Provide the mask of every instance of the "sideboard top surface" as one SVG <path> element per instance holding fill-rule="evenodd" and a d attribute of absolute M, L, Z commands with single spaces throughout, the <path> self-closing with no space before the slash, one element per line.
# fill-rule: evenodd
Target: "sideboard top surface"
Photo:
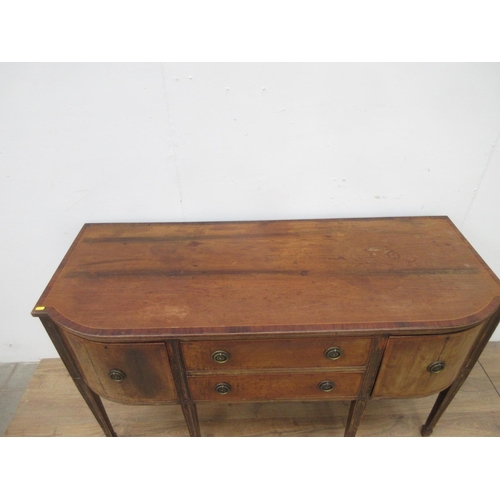
<path fill-rule="evenodd" d="M 453 328 L 471 325 L 487 318 L 500 305 L 500 284 L 496 277 L 447 217 L 402 217 L 396 218 L 194 223 L 113 223 L 85 224 L 31 314 L 39 316 L 48 315 L 67 327 L 88 335 L 125 335 L 129 332 L 186 334 L 209 332 L 245 332 L 355 330 Z"/>

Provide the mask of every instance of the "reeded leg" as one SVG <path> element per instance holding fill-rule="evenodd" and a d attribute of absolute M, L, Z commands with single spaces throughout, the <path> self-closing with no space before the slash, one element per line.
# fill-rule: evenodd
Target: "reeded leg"
<path fill-rule="evenodd" d="M 359 399 L 351 402 L 350 409 L 347 420 L 344 437 L 355 437 L 365 409 L 366 408 L 367 400 L 365 399 Z"/>
<path fill-rule="evenodd" d="M 100 397 L 89 388 L 83 379 L 57 327 L 48 316 L 41 316 L 40 319 L 53 343 L 75 384 L 90 409 L 103 430 L 105 435 L 109 437 L 116 437 L 116 434 L 110 422 Z"/>

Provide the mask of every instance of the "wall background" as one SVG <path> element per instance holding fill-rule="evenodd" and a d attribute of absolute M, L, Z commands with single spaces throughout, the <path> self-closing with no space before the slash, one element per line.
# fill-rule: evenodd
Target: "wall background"
<path fill-rule="evenodd" d="M 448 215 L 493 269 L 500 276 L 500 63 L 326 63 L 240 63 L 138 63 L 10 64 L 0 64 L 0 219 L 3 237 L 0 246 L 0 362 L 25 361 L 58 356 L 39 322 L 29 313 L 84 222 L 237 220 L 412 215 Z M 498 329 L 492 339 L 500 340 Z"/>

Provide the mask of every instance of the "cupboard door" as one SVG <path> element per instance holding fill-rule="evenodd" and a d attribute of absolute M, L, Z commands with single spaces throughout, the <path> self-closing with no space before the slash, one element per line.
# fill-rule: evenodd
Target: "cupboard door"
<path fill-rule="evenodd" d="M 83 376 L 86 382 L 93 391 L 105 398 L 118 402 L 130 404 L 159 404 L 177 401 L 177 395 L 171 371 L 166 348 L 164 343 L 110 344 L 89 341 L 67 332 L 65 337 L 79 364 Z"/>
<path fill-rule="evenodd" d="M 384 355 L 380 371 L 372 395 L 374 397 L 413 397 L 426 396 L 440 391 L 451 385 L 458 374 L 470 350 L 480 331 L 482 324 L 469 330 L 461 332 L 442 335 L 406 336 L 390 337 Z"/>

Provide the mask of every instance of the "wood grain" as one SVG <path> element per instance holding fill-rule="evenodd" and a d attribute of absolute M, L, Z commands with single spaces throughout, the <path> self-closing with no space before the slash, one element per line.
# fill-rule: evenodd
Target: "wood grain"
<path fill-rule="evenodd" d="M 433 394 L 446 388 L 453 382 L 457 375 L 481 330 L 482 324 L 463 332 L 444 335 L 404 337 L 395 337 L 389 338 L 385 356 L 372 395 L 376 397 L 400 397 L 423 396 Z M 431 373 L 427 370 L 430 364 L 441 360 L 445 363 L 445 367 L 440 373 Z"/>
<path fill-rule="evenodd" d="M 495 387 L 497 391 L 500 395 L 500 342 L 490 342 L 485 350 L 481 356 L 479 361 L 482 366 L 487 373 L 491 381 Z"/>
<path fill-rule="evenodd" d="M 99 395 L 114 401 L 131 404 L 164 404 L 168 402 L 174 402 L 178 400 L 165 345 L 161 343 L 119 344 L 108 344 L 89 341 L 63 330 L 64 337 L 82 368 L 81 372 L 90 388 Z M 110 378 L 109 373 L 113 369 L 122 371 L 126 377 L 120 382 L 115 382 Z"/>
<path fill-rule="evenodd" d="M 320 401 L 316 402 L 280 402 L 229 404 L 207 403 L 197 405 L 203 436 L 315 436 L 322 437 L 343 435 L 350 402 L 340 401 Z M 78 392 L 61 361 L 57 359 L 47 359 L 41 361 L 4 436 L 103 436 L 102 430 Z M 433 432 L 433 436 L 500 436 L 500 397 L 481 366 L 477 364 Z M 435 401 L 435 396 L 416 399 L 392 399 L 372 400 L 368 404 L 357 436 L 419 436 L 420 428 Z M 104 401 L 109 416 L 119 436 L 189 436 L 180 406 L 130 406 Z M 490 342 L 480 359 L 500 365 L 500 342 Z"/>
<path fill-rule="evenodd" d="M 406 217 L 400 218 L 204 223 L 110 224 L 85 224 L 31 314 L 41 318 L 81 393 L 109 436 L 114 434 L 98 395 L 117 401 L 139 404 L 179 402 L 191 435 L 199 435 L 197 401 L 249 401 L 354 398 L 347 417 L 346 435 L 354 436 L 377 379 L 374 396 L 421 396 L 442 390 L 425 426 L 429 434 L 459 389 L 492 333 L 500 314 L 500 282 L 447 217 Z M 345 354 L 335 362 L 324 358 L 327 347 L 341 347 Z M 216 349 L 230 352 L 228 363 L 217 364 L 210 358 Z M 426 369 L 434 361 L 445 361 L 446 370 L 433 376 Z M 335 385 L 333 392 L 320 392 L 318 383 L 331 379 Z M 213 388 L 223 382 L 232 386 L 227 395 L 218 394 Z M 110 380 L 109 374 L 124 378 L 119 384 Z M 475 341 L 481 324 L 488 325 Z"/>
<path fill-rule="evenodd" d="M 363 376 L 361 373 L 322 372 L 320 373 L 306 373 L 294 374 L 290 373 L 278 374 L 261 374 L 245 375 L 223 374 L 187 377 L 192 398 L 196 401 L 219 401 L 223 403 L 235 401 L 289 400 L 355 398 L 358 394 Z M 334 383 L 334 388 L 329 392 L 324 392 L 318 388 L 318 384 L 326 379 Z M 215 386 L 220 383 L 228 383 L 232 389 L 226 394 L 218 394 L 215 390 Z"/>
<path fill-rule="evenodd" d="M 212 341 L 185 342 L 181 344 L 187 371 L 206 370 L 215 370 L 219 371 L 249 369 L 310 368 L 318 368 L 333 369 L 349 366 L 360 367 L 366 365 L 372 338 L 349 338 L 343 337 L 315 338 L 311 332 L 311 338 L 305 339 L 260 340 L 252 341 L 230 341 L 224 340 Z M 217 363 L 212 358 L 212 354 L 218 350 L 226 351 L 230 357 L 225 363 Z M 339 347 L 343 352 L 339 359 L 328 359 L 325 355 L 325 351 L 332 347 Z"/>
<path fill-rule="evenodd" d="M 247 222 L 241 223 L 117 224 L 86 224 L 75 244 L 37 304 L 46 308 L 44 312 L 33 311 L 34 315 L 49 314 L 65 326 L 90 335 L 126 336 L 131 330 L 146 331 L 150 334 L 253 331 L 258 332 L 281 330 L 301 331 L 388 328 L 460 327 L 479 321 L 493 312 L 491 301 L 500 295 L 499 283 L 447 217 L 409 217 L 401 218 Z"/>

